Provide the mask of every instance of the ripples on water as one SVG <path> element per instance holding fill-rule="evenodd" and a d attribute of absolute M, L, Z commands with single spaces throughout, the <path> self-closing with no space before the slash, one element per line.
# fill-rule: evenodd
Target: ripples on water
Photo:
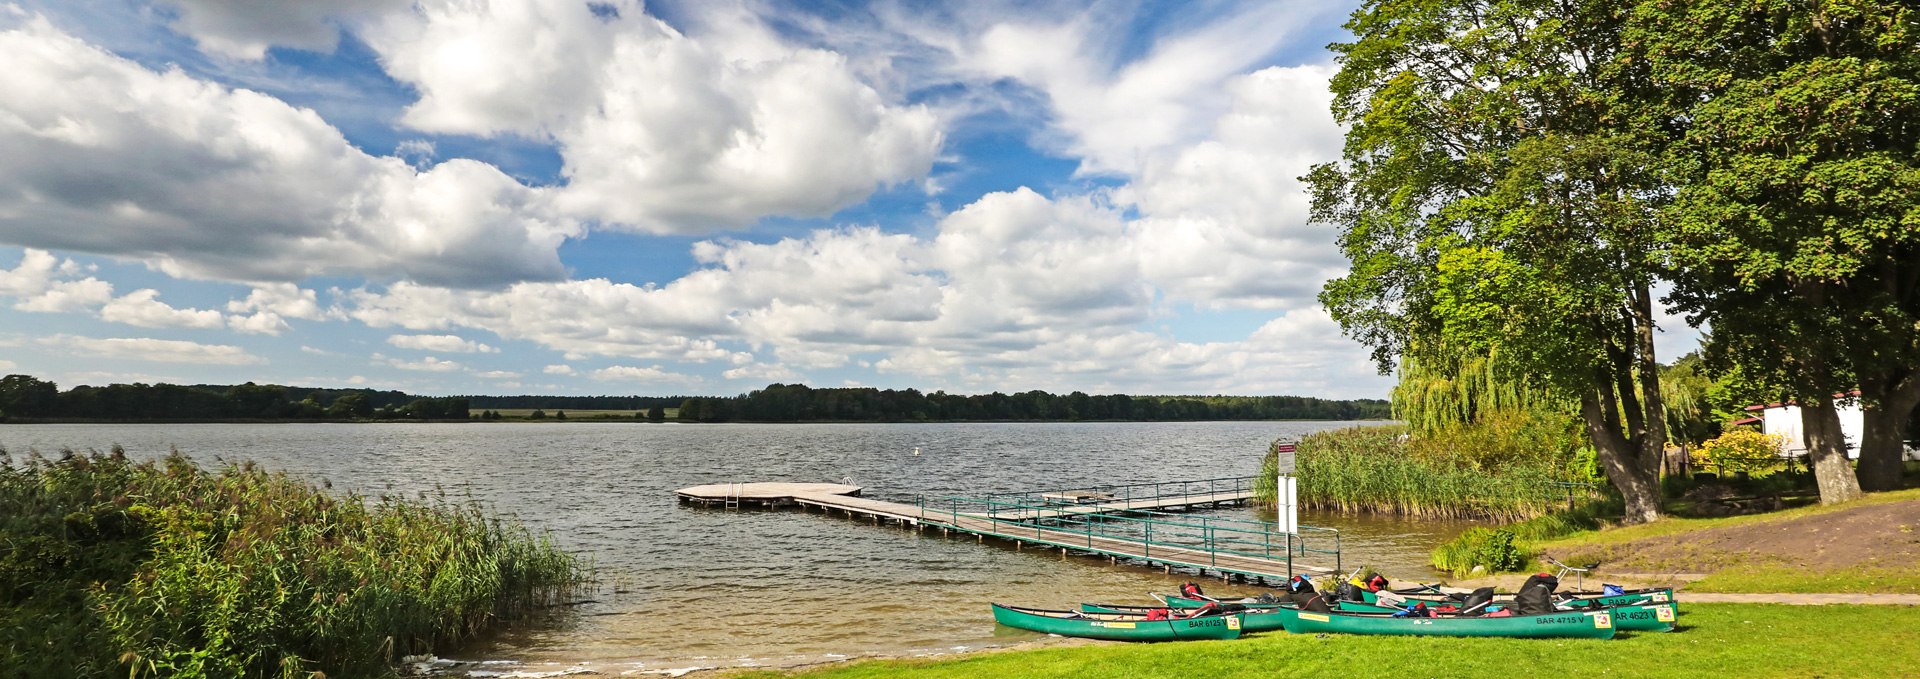
<path fill-rule="evenodd" d="M 880 499 L 1205 478 L 1256 474 L 1269 441 L 1347 424 L 1308 422 L 1158 423 L 702 425 L 578 422 L 455 424 L 27 425 L 0 426 L 0 444 L 15 452 L 122 445 L 138 458 L 164 455 L 173 445 L 201 461 L 254 459 L 265 466 L 368 495 L 443 490 L 484 500 L 596 560 L 606 586 L 588 602 L 452 655 L 459 657 L 522 660 L 535 667 L 581 663 L 609 672 L 702 666 L 789 665 L 866 655 L 944 652 L 1031 641 L 1040 636 L 995 626 L 986 604 L 994 601 L 1067 609 L 1084 601 L 1145 602 L 1147 590 L 1164 591 L 1191 577 L 1043 550 L 1020 551 L 992 543 L 790 510 L 731 511 L 678 505 L 673 489 L 738 481 L 852 482 Z M 1309 515 L 1302 523 L 1342 528 L 1345 564 L 1367 563 L 1412 580 L 1429 577 L 1424 558 L 1433 545 L 1462 528 L 1457 524 Z M 1219 514 L 1273 520 L 1271 510 L 1235 507 Z M 1211 580 L 1208 591 L 1256 592 Z"/>

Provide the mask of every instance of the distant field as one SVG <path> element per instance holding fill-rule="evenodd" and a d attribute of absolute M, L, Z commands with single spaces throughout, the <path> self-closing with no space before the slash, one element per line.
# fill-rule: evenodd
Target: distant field
<path fill-rule="evenodd" d="M 645 410 L 583 410 L 561 409 L 539 409 L 544 411 L 550 419 L 558 413 L 564 411 L 569 419 L 585 419 L 610 418 L 633 419 L 637 412 L 644 417 Z M 491 409 L 508 419 L 527 418 L 536 409 L 530 408 L 523 409 Z M 674 419 L 677 415 L 677 408 L 669 408 L 665 410 L 667 419 Z M 472 411 L 478 413 L 489 409 L 479 408 Z"/>

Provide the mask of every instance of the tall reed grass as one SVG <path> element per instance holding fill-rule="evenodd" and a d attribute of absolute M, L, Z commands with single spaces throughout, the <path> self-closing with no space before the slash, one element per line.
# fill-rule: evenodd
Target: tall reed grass
<path fill-rule="evenodd" d="M 1556 483 L 1584 478 L 1576 455 L 1537 424 L 1500 422 L 1452 429 L 1418 438 L 1407 437 L 1407 427 L 1396 425 L 1360 427 L 1319 432 L 1300 439 L 1294 461 L 1302 508 L 1311 510 L 1388 513 L 1430 518 L 1477 518 L 1511 521 L 1536 517 L 1568 505 L 1567 490 Z M 1278 468 L 1278 455 L 1270 449 L 1255 496 L 1270 503 L 1274 495 L 1271 478 Z"/>
<path fill-rule="evenodd" d="M 17 464 L 0 450 L 0 635 L 0 676 L 127 676 L 282 677 L 383 675 L 399 656 L 447 649 L 505 620 L 520 618 L 578 592 L 591 578 L 589 566 L 513 520 L 439 493 L 416 498 L 336 496 L 301 480 L 243 463 L 208 472 L 177 452 L 158 462 L 130 462 L 117 447 L 110 454 L 65 452 L 56 460 L 32 455 Z"/>

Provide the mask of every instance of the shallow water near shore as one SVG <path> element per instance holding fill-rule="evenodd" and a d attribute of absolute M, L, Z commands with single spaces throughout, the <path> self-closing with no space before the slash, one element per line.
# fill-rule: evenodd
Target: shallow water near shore
<path fill-rule="evenodd" d="M 692 485 L 752 481 L 845 482 L 863 486 L 868 497 L 912 502 L 915 497 L 1257 474 L 1268 442 L 1353 423 L 1319 422 L 706 425 L 574 423 L 0 425 L 0 444 L 15 455 L 123 445 L 134 458 L 158 458 L 174 446 L 203 463 L 246 460 L 363 495 L 433 492 L 478 499 L 552 534 L 558 544 L 594 559 L 603 583 L 589 599 L 442 657 L 491 662 L 484 671 L 554 671 L 576 666 L 608 674 L 664 672 L 695 667 L 792 666 L 864 656 L 947 653 L 1031 642 L 1042 636 L 994 625 L 986 604 L 995 601 L 1065 609 L 1083 602 L 1148 603 L 1147 591 L 1166 591 L 1195 576 L 995 543 L 793 510 L 731 510 L 680 505 L 671 491 Z M 1341 529 L 1345 567 L 1366 563 L 1405 580 L 1430 578 L 1425 554 L 1466 523 L 1303 515 L 1303 523 Z M 1215 510 L 1222 515 L 1272 519 L 1272 510 L 1250 507 Z M 1211 593 L 1248 593 L 1259 588 L 1201 580 Z"/>

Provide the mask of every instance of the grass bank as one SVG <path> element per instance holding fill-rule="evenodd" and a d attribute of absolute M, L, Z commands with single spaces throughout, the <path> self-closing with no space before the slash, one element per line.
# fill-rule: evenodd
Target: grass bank
<path fill-rule="evenodd" d="M 1920 593 L 1920 561 L 1904 558 L 1903 545 L 1920 545 L 1920 489 L 1869 494 L 1850 503 L 1805 506 L 1749 515 L 1697 518 L 1671 514 L 1656 522 L 1631 526 L 1613 526 L 1622 512 L 1618 498 L 1585 503 L 1572 511 L 1562 511 L 1503 526 L 1473 528 L 1434 549 L 1430 562 L 1434 567 L 1460 576 L 1528 570 L 1537 567 L 1536 556 L 1552 554 L 1567 563 L 1616 563 L 1640 550 L 1657 551 L 1665 557 L 1627 570 L 1645 573 L 1711 573 L 1687 588 L 1696 591 L 1733 592 L 1825 592 L 1848 593 L 1883 592 Z M 1896 516 L 1863 526 L 1824 526 L 1826 534 L 1842 533 L 1854 559 L 1838 565 L 1795 565 L 1796 555 L 1786 549 L 1731 550 L 1704 543 L 1702 537 L 1732 529 L 1752 529 L 1779 523 L 1777 531 L 1811 531 L 1802 549 L 1813 550 L 1823 527 L 1797 523 L 1889 505 L 1912 505 L 1916 520 L 1903 520 Z M 1691 502 L 1668 502 L 1669 510 L 1688 508 Z"/>
<path fill-rule="evenodd" d="M 1565 490 L 1554 484 L 1574 478 L 1570 456 L 1552 448 L 1551 437 L 1528 424 L 1508 425 L 1498 423 L 1461 428 L 1419 438 L 1406 437 L 1407 427 L 1396 425 L 1358 427 L 1318 432 L 1300 439 L 1293 459 L 1303 509 L 1349 513 L 1373 512 L 1432 518 L 1480 518 L 1501 521 L 1518 521 L 1544 515 L 1568 504 Z M 1274 496 L 1272 477 L 1278 468 L 1278 454 L 1269 450 L 1256 491 L 1257 499 L 1271 503 Z"/>
<path fill-rule="evenodd" d="M 822 679 L 981 677 L 1016 679 L 1051 677 L 1201 677 L 1456 676 L 1611 675 L 1688 678 L 1706 676 L 1779 677 L 1902 675 L 1920 663 L 1920 627 L 1913 624 L 1914 610 L 1897 606 L 1802 606 L 1731 604 L 1685 604 L 1683 599 L 1679 632 L 1623 634 L 1613 640 L 1556 640 L 1389 637 L 1268 633 L 1233 641 L 1156 644 L 1111 644 L 980 654 L 946 659 L 867 661 L 797 673 L 749 672 L 737 676 L 761 679 L 788 676 Z M 1846 648 L 1872 650 L 1855 653 L 1833 645 L 1844 637 Z"/>
<path fill-rule="evenodd" d="M 1693 518 L 1670 516 L 1650 523 L 1579 531 L 1545 543 L 1544 547 L 1560 550 L 1568 550 L 1583 547 L 1614 545 L 1647 538 L 1676 535 L 1723 527 L 1744 526 L 1789 521 L 1879 505 L 1920 501 L 1920 489 L 1903 490 L 1868 494 L 1859 499 L 1844 503 L 1807 506 L 1759 514 L 1709 518 Z"/>
<path fill-rule="evenodd" d="M 520 617 L 553 603 L 587 581 L 587 566 L 512 520 L 439 495 L 417 499 L 335 496 L 312 484 L 243 464 L 207 471 L 177 452 L 160 462 L 132 462 L 117 449 L 109 454 L 65 454 L 55 461 L 33 456 L 17 463 L 0 451 L 0 676 L 112 676 L 305 677 L 317 671 L 333 676 L 385 675 L 391 658 L 446 649 L 504 620 Z"/>
<path fill-rule="evenodd" d="M 1669 517 L 1647 524 L 1586 530 L 1539 543 L 1537 550 L 1569 562 L 1599 562 L 1603 571 L 1623 572 L 1708 574 L 1687 586 L 1688 591 L 1747 593 L 1796 592 L 1877 593 L 1920 593 L 1920 488 L 1871 494 L 1848 503 L 1813 505 L 1753 515 L 1709 518 Z"/>

